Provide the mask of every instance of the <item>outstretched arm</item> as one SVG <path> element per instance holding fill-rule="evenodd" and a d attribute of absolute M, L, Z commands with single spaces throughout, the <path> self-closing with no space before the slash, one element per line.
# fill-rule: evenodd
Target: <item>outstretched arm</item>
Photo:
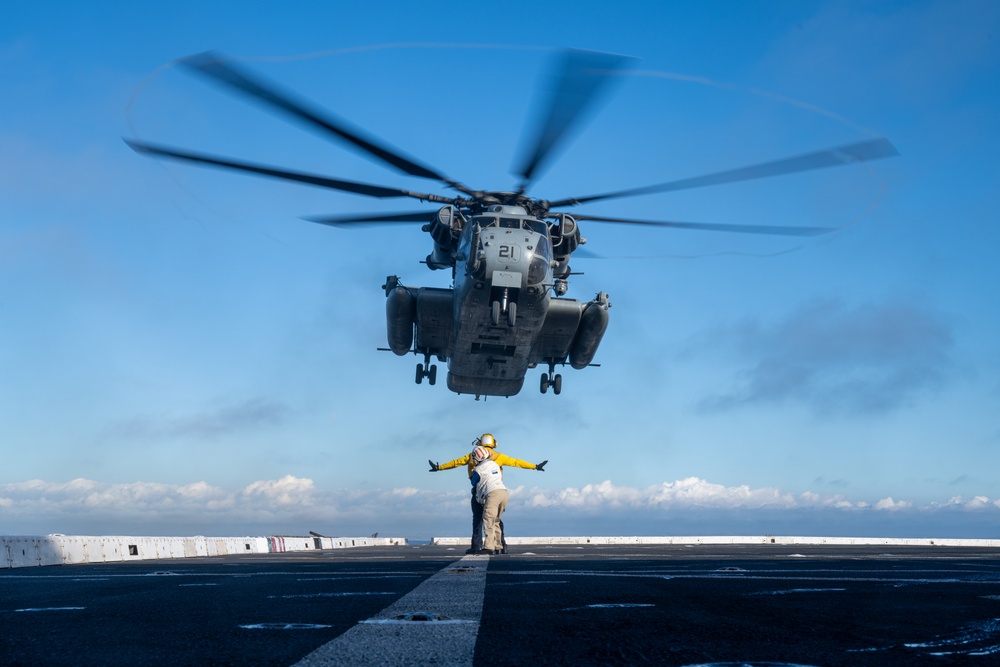
<path fill-rule="evenodd" d="M 446 470 L 468 465 L 470 458 L 470 454 L 467 454 L 459 458 L 440 464 L 438 464 L 436 470 Z"/>
<path fill-rule="evenodd" d="M 509 466 L 532 470 L 539 469 L 538 465 L 522 460 L 511 457 L 496 451 L 492 451 L 490 458 L 496 462 L 499 466 Z M 547 461 L 541 464 L 543 467 Z"/>

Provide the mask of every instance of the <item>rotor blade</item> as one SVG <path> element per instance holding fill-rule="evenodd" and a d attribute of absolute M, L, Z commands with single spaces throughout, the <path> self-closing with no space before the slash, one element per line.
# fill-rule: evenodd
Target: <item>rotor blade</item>
<path fill-rule="evenodd" d="M 404 156 L 398 151 L 380 143 L 374 138 L 366 137 L 363 132 L 352 127 L 345 121 L 330 114 L 323 115 L 317 110 L 311 109 L 305 101 L 294 99 L 290 93 L 279 91 L 277 87 L 262 80 L 226 61 L 217 52 L 208 52 L 188 57 L 180 62 L 193 70 L 262 102 L 326 133 L 348 142 L 372 156 L 410 175 L 436 180 L 464 191 L 461 186 L 429 167 Z"/>
<path fill-rule="evenodd" d="M 350 227 L 362 224 L 376 224 L 421 222 L 425 223 L 430 222 L 435 213 L 431 211 L 420 211 L 416 212 L 406 212 L 370 215 L 315 216 L 302 218 L 308 221 L 335 227 Z"/>
<path fill-rule="evenodd" d="M 203 154 L 179 150 L 164 146 L 125 139 L 125 143 L 138 153 L 170 158 L 214 166 L 297 182 L 379 198 L 408 197 L 429 201 L 446 202 L 451 203 L 453 199 L 431 194 L 410 192 L 406 190 L 343 180 L 316 175 L 280 169 Z"/>
<path fill-rule="evenodd" d="M 765 178 L 847 164 L 897 156 L 899 152 L 888 139 L 880 138 L 841 146 L 783 159 L 697 177 L 637 188 L 602 194 L 580 197 L 573 197 L 551 202 L 550 206 L 554 208 L 581 204 L 595 201 L 695 188 L 748 180 Z"/>
<path fill-rule="evenodd" d="M 539 120 L 533 141 L 527 145 L 519 166 L 513 171 L 523 179 L 518 191 L 523 193 L 537 172 L 570 130 L 594 104 L 600 92 L 615 73 L 633 59 L 613 54 L 575 50 L 564 51 L 557 70 L 551 75 L 549 97 L 544 107 L 545 111 L 538 114 Z"/>
<path fill-rule="evenodd" d="M 753 225 L 663 221 L 655 221 L 584 215 L 573 215 L 573 219 L 588 221 L 653 226 L 709 231 L 791 236 L 815 236 L 836 231 L 838 228 Z"/>

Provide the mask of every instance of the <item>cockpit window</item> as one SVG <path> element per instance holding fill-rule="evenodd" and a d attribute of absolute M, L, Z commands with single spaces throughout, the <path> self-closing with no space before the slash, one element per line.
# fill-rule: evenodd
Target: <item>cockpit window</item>
<path fill-rule="evenodd" d="M 491 216 L 481 215 L 474 217 L 474 221 L 479 224 L 481 228 L 499 227 L 503 228 L 520 229 L 527 229 L 539 234 L 545 235 L 547 230 L 547 226 L 545 222 L 539 220 L 528 218 L 509 218 L 503 217 L 499 218 Z"/>
<path fill-rule="evenodd" d="M 544 236 L 548 235 L 547 234 L 547 225 L 543 221 L 531 219 L 527 219 L 523 221 L 526 227 L 531 230 Z"/>
<path fill-rule="evenodd" d="M 529 265 L 528 282 L 531 285 L 538 285 L 547 282 L 550 276 L 552 253 L 548 237 L 543 234 L 539 238 L 536 246 L 533 251 Z"/>

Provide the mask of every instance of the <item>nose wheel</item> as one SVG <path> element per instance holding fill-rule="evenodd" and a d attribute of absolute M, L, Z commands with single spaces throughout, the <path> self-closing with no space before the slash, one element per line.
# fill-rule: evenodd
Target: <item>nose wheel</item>
<path fill-rule="evenodd" d="M 499 326 L 505 313 L 507 323 L 511 328 L 515 327 L 517 315 L 517 303 L 513 301 L 503 303 L 500 301 L 493 301 L 491 305 L 491 321 L 494 326 Z"/>

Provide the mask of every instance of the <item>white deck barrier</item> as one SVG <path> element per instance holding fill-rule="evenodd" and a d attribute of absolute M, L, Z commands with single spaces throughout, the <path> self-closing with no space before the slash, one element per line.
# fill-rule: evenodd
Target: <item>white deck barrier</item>
<path fill-rule="evenodd" d="M 917 538 L 828 537 L 767 536 L 666 536 L 657 537 L 637 536 L 628 537 L 618 536 L 552 537 L 507 537 L 508 545 L 810 545 L 819 546 L 832 545 L 855 546 L 928 546 L 971 547 L 1000 547 L 1000 539 Z M 471 538 L 443 537 L 434 537 L 430 544 L 448 546 L 468 546 Z"/>
<path fill-rule="evenodd" d="M 47 535 L 43 536 L 0 536 L 0 568 L 201 557 L 243 554 L 259 554 L 381 546 L 400 546 L 408 543 L 405 538 L 364 538 L 279 536 L 263 537 L 156 537 Z M 506 542 L 511 545 L 704 545 L 924 546 L 1000 548 L 1000 539 L 916 538 L 758 536 L 631 536 L 545 537 L 509 537 Z M 431 545 L 452 546 L 469 546 L 469 537 L 436 537 L 431 539 Z"/>
<path fill-rule="evenodd" d="M 200 557 L 351 548 L 355 547 L 405 545 L 406 538 L 347 538 L 274 536 L 270 537 L 157 537 L 48 535 L 44 536 L 0 536 L 0 568 L 9 568 L 54 565 Z"/>

